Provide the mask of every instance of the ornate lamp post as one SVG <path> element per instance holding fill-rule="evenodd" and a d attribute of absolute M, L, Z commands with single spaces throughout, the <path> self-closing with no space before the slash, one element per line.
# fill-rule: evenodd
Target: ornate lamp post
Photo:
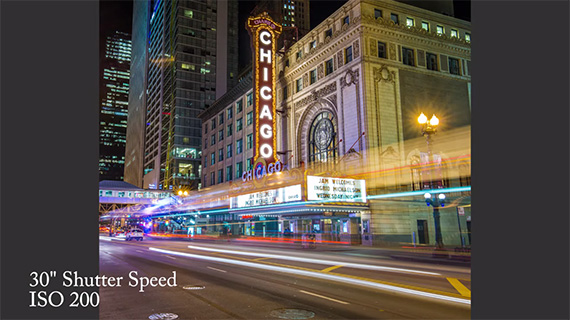
<path fill-rule="evenodd" d="M 422 127 L 422 133 L 426 138 L 428 157 L 428 165 L 430 166 L 429 175 L 429 189 L 434 189 L 432 175 L 432 171 L 431 167 L 433 162 L 433 157 L 431 148 L 432 142 L 432 136 L 436 133 L 439 120 L 434 114 L 429 121 L 425 115 L 422 112 L 418 118 L 418 122 Z M 433 207 L 433 212 L 435 228 L 436 242 L 436 249 L 443 249 L 443 244 L 441 232 L 439 208 L 444 206 L 445 195 L 440 193 L 437 197 L 433 197 L 429 192 L 424 195 L 426 202 L 426 204 Z"/>
<path fill-rule="evenodd" d="M 443 244 L 440 223 L 440 219 L 439 208 L 444 206 L 445 194 L 441 193 L 437 196 L 433 195 L 433 198 L 431 193 L 425 193 L 424 196 L 427 205 L 433 207 L 433 212 L 435 228 L 435 233 L 436 249 L 443 249 Z"/>

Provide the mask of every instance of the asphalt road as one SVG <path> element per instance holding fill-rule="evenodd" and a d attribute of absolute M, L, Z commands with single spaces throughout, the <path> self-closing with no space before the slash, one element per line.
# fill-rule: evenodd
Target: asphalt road
<path fill-rule="evenodd" d="M 393 260 L 385 257 L 368 257 L 349 250 L 338 252 L 314 252 L 303 250 L 246 246 L 229 243 L 212 243 L 150 240 L 129 242 L 100 237 L 100 275 L 123 277 L 120 287 L 100 287 L 100 319 L 148 319 L 151 315 L 171 313 L 178 315 L 178 319 L 403 319 L 470 319 L 470 269 L 465 267 Z M 131 271 L 136 271 L 138 277 L 171 277 L 176 271 L 176 286 L 169 287 L 163 280 L 164 287 L 146 287 L 142 293 L 129 277 Z"/>

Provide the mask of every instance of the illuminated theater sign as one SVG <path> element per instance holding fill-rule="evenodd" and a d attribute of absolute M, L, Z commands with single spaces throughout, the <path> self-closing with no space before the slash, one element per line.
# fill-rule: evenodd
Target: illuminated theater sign
<path fill-rule="evenodd" d="M 275 75 L 276 41 L 282 30 L 282 27 L 271 19 L 266 13 L 260 16 L 248 18 L 247 25 L 252 41 L 253 58 L 255 63 L 253 65 L 253 81 L 255 128 L 254 141 L 255 149 L 254 160 L 255 158 L 254 172 L 265 172 L 270 164 L 277 165 L 278 159 L 276 152 L 276 125 L 275 121 L 276 87 Z M 244 173 L 244 181 L 246 176 Z"/>
<path fill-rule="evenodd" d="M 313 176 L 307 176 L 307 200 L 325 200 L 345 202 L 366 202 L 366 193 L 365 180 L 360 180 Z"/>

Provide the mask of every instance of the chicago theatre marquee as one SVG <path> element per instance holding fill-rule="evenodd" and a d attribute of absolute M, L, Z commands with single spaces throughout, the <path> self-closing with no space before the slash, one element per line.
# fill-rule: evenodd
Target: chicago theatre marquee
<path fill-rule="evenodd" d="M 432 210 L 426 206 L 422 195 L 399 201 L 377 201 L 384 193 L 422 192 L 427 175 L 421 164 L 426 161 L 426 143 L 415 120 L 421 112 L 438 114 L 446 125 L 437 134 L 433 149 L 434 169 L 430 169 L 430 182 L 442 189 L 465 186 L 470 180 L 470 113 L 471 104 L 470 23 L 395 1 L 351 0 L 286 50 L 275 45 L 283 28 L 266 14 L 248 18 L 247 26 L 252 40 L 252 71 L 201 115 L 203 123 L 203 140 L 202 193 L 224 187 L 229 190 L 225 205 L 227 212 L 224 219 L 233 221 L 233 233 L 248 236 L 293 236 L 309 232 L 315 233 L 319 241 L 340 241 L 353 244 L 394 243 L 410 243 L 413 236 L 425 231 L 424 244 L 434 243 Z M 442 209 L 441 227 L 444 239 L 449 244 L 456 242 L 458 222 L 465 230 L 470 220 L 470 194 L 447 193 L 450 206 Z M 461 206 L 465 216 L 457 217 L 453 205 Z"/>

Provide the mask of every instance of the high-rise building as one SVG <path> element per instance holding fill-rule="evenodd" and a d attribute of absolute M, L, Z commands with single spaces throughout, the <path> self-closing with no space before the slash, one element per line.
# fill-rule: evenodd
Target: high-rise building
<path fill-rule="evenodd" d="M 310 31 L 310 15 L 309 0 L 278 0 L 274 1 L 260 1 L 259 0 L 251 15 L 257 15 L 263 12 L 267 12 L 271 18 L 282 26 L 283 31 L 278 40 L 278 48 L 282 48 L 284 46 L 287 48 Z"/>
<path fill-rule="evenodd" d="M 122 32 L 117 31 L 112 35 L 108 36 L 105 43 L 105 55 L 102 63 L 103 73 L 103 77 L 101 81 L 102 87 L 100 94 L 101 107 L 100 108 L 100 149 L 99 166 L 100 180 L 123 180 L 125 154 L 129 85 L 129 72 L 131 57 L 131 42 L 130 35 Z"/>
<path fill-rule="evenodd" d="M 129 128 L 125 176 L 125 181 L 141 187 L 153 189 L 196 188 L 200 182 L 201 158 L 201 122 L 197 115 L 214 102 L 217 93 L 222 94 L 237 82 L 237 4 L 235 0 L 222 1 L 204 0 L 200 1 L 188 0 L 174 2 L 153 0 L 151 1 L 135 1 L 133 11 L 133 66 L 131 70 L 131 80 L 135 86 L 129 98 Z"/>

